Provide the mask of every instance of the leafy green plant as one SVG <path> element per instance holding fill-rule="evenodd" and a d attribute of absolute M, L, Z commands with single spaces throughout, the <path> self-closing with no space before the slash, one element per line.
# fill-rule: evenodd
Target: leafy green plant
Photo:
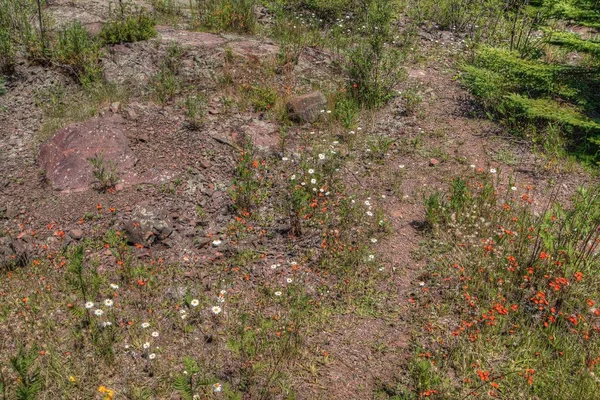
<path fill-rule="evenodd" d="M 13 72 L 15 64 L 15 49 L 11 39 L 9 31 L 6 29 L 0 28 L 0 73 L 9 74 Z"/>
<path fill-rule="evenodd" d="M 92 167 L 92 173 L 95 179 L 96 186 L 99 191 L 106 191 L 112 188 L 119 182 L 119 178 L 116 166 L 110 162 L 106 162 L 103 156 L 98 154 L 93 157 L 89 158 L 88 160 Z"/>
<path fill-rule="evenodd" d="M 249 212 L 262 201 L 260 192 L 261 184 L 259 176 L 261 166 L 260 162 L 256 157 L 250 145 L 248 145 L 245 150 L 241 152 L 234 174 L 233 185 L 230 192 L 234 207 L 239 213 Z"/>
<path fill-rule="evenodd" d="M 279 97 L 276 89 L 272 87 L 266 86 L 253 86 L 248 89 L 251 104 L 256 112 L 271 110 L 274 107 Z"/>
<path fill-rule="evenodd" d="M 219 32 L 230 32 L 251 33 L 255 30 L 256 19 L 254 13 L 255 0 L 201 0 L 196 2 L 197 5 L 194 14 L 196 18 L 195 24 L 200 27 Z"/>
<path fill-rule="evenodd" d="M 22 52 L 28 59 L 37 60 L 47 57 L 47 42 L 44 28 L 49 23 L 48 19 L 41 6 L 42 1 L 32 0 L 0 0 L 0 72 L 8 73 L 12 73 L 15 61 L 15 57 L 17 53 Z"/>
<path fill-rule="evenodd" d="M 200 93 L 195 95 L 188 95 L 186 98 L 186 118 L 191 127 L 195 129 L 199 129 L 204 123 L 204 119 L 206 111 L 206 101 L 204 97 Z"/>
<path fill-rule="evenodd" d="M 100 80 L 102 76 L 102 70 L 100 65 L 101 45 L 98 41 L 90 36 L 80 22 L 76 21 L 71 24 L 59 33 L 57 42 L 52 49 L 54 59 L 66 67 L 84 86 L 89 85 Z"/>
<path fill-rule="evenodd" d="M 179 75 L 180 60 L 182 52 L 182 48 L 175 44 L 169 44 L 166 54 L 161 63 L 160 70 L 151 80 L 151 88 L 158 101 L 162 104 L 166 104 L 179 92 L 181 87 Z"/>
<path fill-rule="evenodd" d="M 394 96 L 393 87 L 406 73 L 403 69 L 399 68 L 400 54 L 396 49 L 390 47 L 391 37 L 391 22 L 393 18 L 393 4 L 391 0 L 384 1 L 373 1 L 369 2 L 365 12 L 365 31 L 356 46 L 350 49 L 347 55 L 346 68 L 348 76 L 348 90 L 360 104 L 370 108 L 378 107 L 384 104 Z"/>
<path fill-rule="evenodd" d="M 154 18 L 149 15 L 141 11 L 134 15 L 128 15 L 120 17 L 115 17 L 103 25 L 99 36 L 104 44 L 115 44 L 147 40 L 157 35 Z"/>
<path fill-rule="evenodd" d="M 344 93 L 336 95 L 335 104 L 333 111 L 333 115 L 336 120 L 341 123 L 342 126 L 347 129 L 352 129 L 357 126 L 360 113 L 360 105 L 355 98 Z"/>
<path fill-rule="evenodd" d="M 19 378 L 16 390 L 16 400 L 34 400 L 41 391 L 43 387 L 43 383 L 40 374 L 39 368 L 33 367 L 39 355 L 37 348 L 34 346 L 28 351 L 22 346 L 20 346 L 17 355 L 11 358 L 10 361 L 12 367 L 17 374 Z"/>

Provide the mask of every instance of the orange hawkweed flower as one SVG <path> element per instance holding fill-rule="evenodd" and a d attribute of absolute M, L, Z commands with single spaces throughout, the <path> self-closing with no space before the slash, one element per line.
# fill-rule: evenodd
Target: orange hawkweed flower
<path fill-rule="evenodd" d="M 478 370 L 477 373 L 479 377 L 482 381 L 489 381 L 490 377 L 490 371 L 488 371 Z"/>

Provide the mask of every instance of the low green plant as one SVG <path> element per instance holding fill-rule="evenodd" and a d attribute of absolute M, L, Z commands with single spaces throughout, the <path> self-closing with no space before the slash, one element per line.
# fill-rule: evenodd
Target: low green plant
<path fill-rule="evenodd" d="M 104 44 L 115 44 L 142 41 L 147 40 L 157 35 L 155 27 L 155 22 L 153 17 L 143 12 L 140 12 L 136 15 L 129 15 L 118 18 L 114 18 L 103 24 L 99 36 Z"/>
<path fill-rule="evenodd" d="M 112 162 L 107 162 L 101 154 L 96 154 L 95 156 L 88 159 L 89 162 L 92 168 L 92 173 L 96 181 L 95 182 L 97 190 L 102 191 L 106 191 L 113 188 L 119 182 L 120 178 L 119 178 L 116 166 Z"/>
<path fill-rule="evenodd" d="M 255 0 L 199 0 L 193 9 L 196 19 L 194 22 L 196 26 L 219 32 L 228 32 L 251 33 L 255 31 L 256 19 L 254 11 Z"/>
<path fill-rule="evenodd" d="M 401 93 L 401 96 L 404 107 L 404 114 L 411 115 L 415 114 L 421 105 L 423 100 L 418 88 L 413 86 L 410 86 Z"/>
<path fill-rule="evenodd" d="M 200 367 L 196 361 L 189 357 L 183 357 L 184 373 L 177 375 L 174 379 L 173 386 L 177 391 L 183 400 L 191 400 L 199 397 L 202 388 L 211 387 L 213 391 L 217 388 L 222 391 L 221 386 L 215 379 L 205 377 Z"/>
<path fill-rule="evenodd" d="M 79 21 L 75 21 L 58 34 L 58 39 L 52 49 L 54 59 L 68 69 L 70 73 L 76 77 L 79 82 L 86 86 L 99 81 L 102 77 L 102 69 L 100 65 L 101 49 L 101 43 L 94 38 L 93 39 Z"/>
<path fill-rule="evenodd" d="M 261 173 L 261 164 L 250 145 L 247 145 L 244 151 L 241 152 L 234 174 L 233 185 L 230 192 L 234 207 L 239 213 L 249 212 L 262 202 L 260 171 Z"/>
<path fill-rule="evenodd" d="M 353 129 L 357 126 L 361 109 L 360 105 L 355 98 L 344 93 L 341 93 L 336 96 L 334 108 L 332 113 L 335 119 L 346 129 Z"/>
<path fill-rule="evenodd" d="M 5 78 L 0 76 L 0 96 L 3 95 L 7 94 L 6 83 Z"/>
<path fill-rule="evenodd" d="M 267 111 L 273 109 L 277 102 L 279 97 L 277 90 L 275 88 L 268 86 L 251 86 L 248 90 L 251 104 L 256 112 Z"/>
<path fill-rule="evenodd" d="M 178 94 L 181 88 L 181 84 L 179 76 L 179 69 L 181 60 L 182 48 L 172 42 L 168 47 L 165 55 L 161 63 L 160 70 L 151 80 L 151 90 L 158 101 L 162 104 L 166 104 Z"/>
<path fill-rule="evenodd" d="M 203 95 L 199 94 L 194 95 L 188 95 L 186 98 L 186 118 L 191 127 L 195 129 L 199 129 L 204 123 L 204 119 L 206 111 L 206 101 Z"/>
<path fill-rule="evenodd" d="M 34 366 L 39 356 L 38 350 L 35 346 L 28 350 L 21 346 L 18 351 L 17 355 L 10 359 L 10 363 L 13 369 L 18 374 L 18 381 L 15 393 L 15 398 L 18 400 L 35 400 L 40 392 L 42 391 L 43 385 L 40 369 Z"/>

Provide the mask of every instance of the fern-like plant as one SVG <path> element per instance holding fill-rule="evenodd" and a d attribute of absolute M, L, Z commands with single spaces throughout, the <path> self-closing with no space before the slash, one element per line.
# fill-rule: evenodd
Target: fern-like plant
<path fill-rule="evenodd" d="M 16 391 L 16 400 L 34 400 L 41 390 L 42 388 L 42 382 L 39 368 L 33 367 L 38 357 L 38 351 L 34 345 L 29 352 L 21 345 L 16 356 L 11 358 L 10 361 L 11 365 L 19 377 L 18 385 Z"/>

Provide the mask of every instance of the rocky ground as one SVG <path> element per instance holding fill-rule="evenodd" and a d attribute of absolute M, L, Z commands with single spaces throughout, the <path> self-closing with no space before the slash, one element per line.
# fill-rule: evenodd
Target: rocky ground
<path fill-rule="evenodd" d="M 22 257 L 23 262 L 76 243 L 101 237 L 106 228 L 114 227 L 126 233 L 138 259 L 157 258 L 189 268 L 191 279 L 203 281 L 202 266 L 213 262 L 237 244 L 227 243 L 224 249 L 211 246 L 213 240 L 226 237 L 228 226 L 235 217 L 229 192 L 239 153 L 248 137 L 263 157 L 279 159 L 305 151 L 305 137 L 324 135 L 328 127 L 327 114 L 318 115 L 314 124 L 302 122 L 284 131 L 271 113 L 249 111 L 226 104 L 218 78 L 228 71 L 238 78 L 236 86 L 250 81 L 277 56 L 278 43 L 265 38 L 194 32 L 159 26 L 159 37 L 151 41 L 113 46 L 103 60 L 106 81 L 135 88 L 133 97 L 100 106 L 89 120 L 74 122 L 66 121 L 59 130 L 46 135 L 41 128 L 48 118 L 43 108 L 53 101 L 50 89 L 75 90 L 76 84 L 56 69 L 21 63 L 0 102 L 0 226 L 4 236 L 0 245 L 0 257 Z M 392 294 L 385 313 L 374 315 L 354 310 L 330 316 L 327 329 L 313 333 L 306 341 L 306 351 L 327 352 L 331 361 L 312 372 L 300 372 L 291 383 L 299 398 L 369 398 L 375 387 L 401 379 L 403 362 L 410 355 L 411 305 L 407 299 L 418 289 L 423 261 L 416 258 L 424 219 L 423 196 L 469 168 L 495 168 L 523 185 L 533 185 L 542 206 L 549 182 L 561 182 L 565 195 L 590 178 L 576 167 L 568 172 L 549 164 L 527 146 L 506 138 L 501 127 L 479 115 L 468 94 L 457 84 L 448 55 L 461 41 L 448 34 L 434 31 L 421 34 L 419 49 L 426 57 L 407 66 L 408 78 L 397 89 L 416 88 L 423 100 L 418 109 L 407 113 L 401 96 L 380 111 L 363 119 L 354 135 L 375 135 L 387 138 L 390 144 L 380 160 L 374 161 L 365 155 L 351 159 L 341 171 L 346 184 L 381 206 L 390 222 L 390 234 L 374 246 L 389 277 L 377 289 Z M 182 47 L 180 74 L 185 85 L 205 94 L 208 112 L 199 130 L 189 125 L 180 103 L 156 104 L 146 90 L 172 41 Z M 318 90 L 328 92 L 337 85 L 334 56 L 316 48 L 305 48 L 293 72 L 275 77 L 279 84 L 293 87 L 292 97 Z M 107 18 L 107 2 L 51 2 L 48 7 L 56 21 L 75 18 L 92 27 Z M 296 247 L 319 246 L 313 241 L 295 241 L 274 229 L 271 240 L 257 239 L 266 252 L 265 265 L 296 253 Z M 107 193 L 95 190 L 92 169 L 87 159 L 99 153 L 118 167 L 120 183 Z M 0 343 L 0 353 L 14 349 L 14 337 Z M 111 265 L 111 253 L 97 250 L 105 265 Z M 235 59 L 230 65 L 224 61 L 229 51 Z M 280 232 L 289 229 L 282 220 Z M 317 100 L 325 110 L 330 106 Z"/>

